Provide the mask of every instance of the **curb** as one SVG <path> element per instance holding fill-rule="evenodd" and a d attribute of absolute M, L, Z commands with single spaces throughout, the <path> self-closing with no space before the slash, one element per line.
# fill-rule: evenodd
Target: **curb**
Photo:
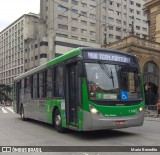
<path fill-rule="evenodd" d="M 156 116 L 156 118 L 152 117 L 145 117 L 144 120 L 147 121 L 153 121 L 160 122 L 160 117 L 157 118 Z"/>

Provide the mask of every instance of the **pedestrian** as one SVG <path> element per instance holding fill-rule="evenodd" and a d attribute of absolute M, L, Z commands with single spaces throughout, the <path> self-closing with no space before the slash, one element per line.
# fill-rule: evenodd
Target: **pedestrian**
<path fill-rule="evenodd" d="M 5 110 L 5 102 L 4 98 L 1 102 L 1 107 L 0 108 L 4 107 Z"/>

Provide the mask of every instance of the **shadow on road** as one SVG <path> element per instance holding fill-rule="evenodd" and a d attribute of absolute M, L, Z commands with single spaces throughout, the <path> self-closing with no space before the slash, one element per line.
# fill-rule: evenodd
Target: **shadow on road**
<path fill-rule="evenodd" d="M 71 136 L 73 139 L 75 136 L 76 140 L 78 137 L 78 139 L 89 140 L 96 140 L 111 139 L 115 138 L 117 139 L 119 137 L 131 137 L 137 135 L 137 133 L 133 133 L 125 131 L 122 130 L 124 129 L 105 130 L 89 131 L 80 131 L 68 130 L 64 133 L 58 133 L 53 126 L 54 125 L 49 124 L 34 120 L 30 119 L 29 119 L 23 123 L 27 123 L 38 126 L 41 128 L 44 128 L 51 131 L 51 130 L 57 134 L 63 135 L 64 134 L 68 136 Z M 21 118 L 17 118 L 19 122 L 20 120 L 21 122 Z"/>

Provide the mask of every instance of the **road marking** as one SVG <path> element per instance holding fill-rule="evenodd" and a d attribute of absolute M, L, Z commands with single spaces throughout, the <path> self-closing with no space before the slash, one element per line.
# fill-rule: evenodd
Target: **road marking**
<path fill-rule="evenodd" d="M 6 107 L 7 109 L 13 113 L 15 113 L 11 107 Z"/>
<path fill-rule="evenodd" d="M 3 108 L 5 107 L 0 108 L 2 109 L 3 113 L 9 113 Z"/>

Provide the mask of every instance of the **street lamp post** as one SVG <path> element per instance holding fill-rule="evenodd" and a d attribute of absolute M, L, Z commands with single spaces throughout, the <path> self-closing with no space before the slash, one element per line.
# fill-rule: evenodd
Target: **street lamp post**
<path fill-rule="evenodd" d="M 131 30 L 131 34 L 134 35 L 134 16 L 132 16 L 132 25 L 131 23 L 132 27 Z"/>
<path fill-rule="evenodd" d="M 104 45 L 107 45 L 107 28 L 105 26 L 104 33 Z"/>

